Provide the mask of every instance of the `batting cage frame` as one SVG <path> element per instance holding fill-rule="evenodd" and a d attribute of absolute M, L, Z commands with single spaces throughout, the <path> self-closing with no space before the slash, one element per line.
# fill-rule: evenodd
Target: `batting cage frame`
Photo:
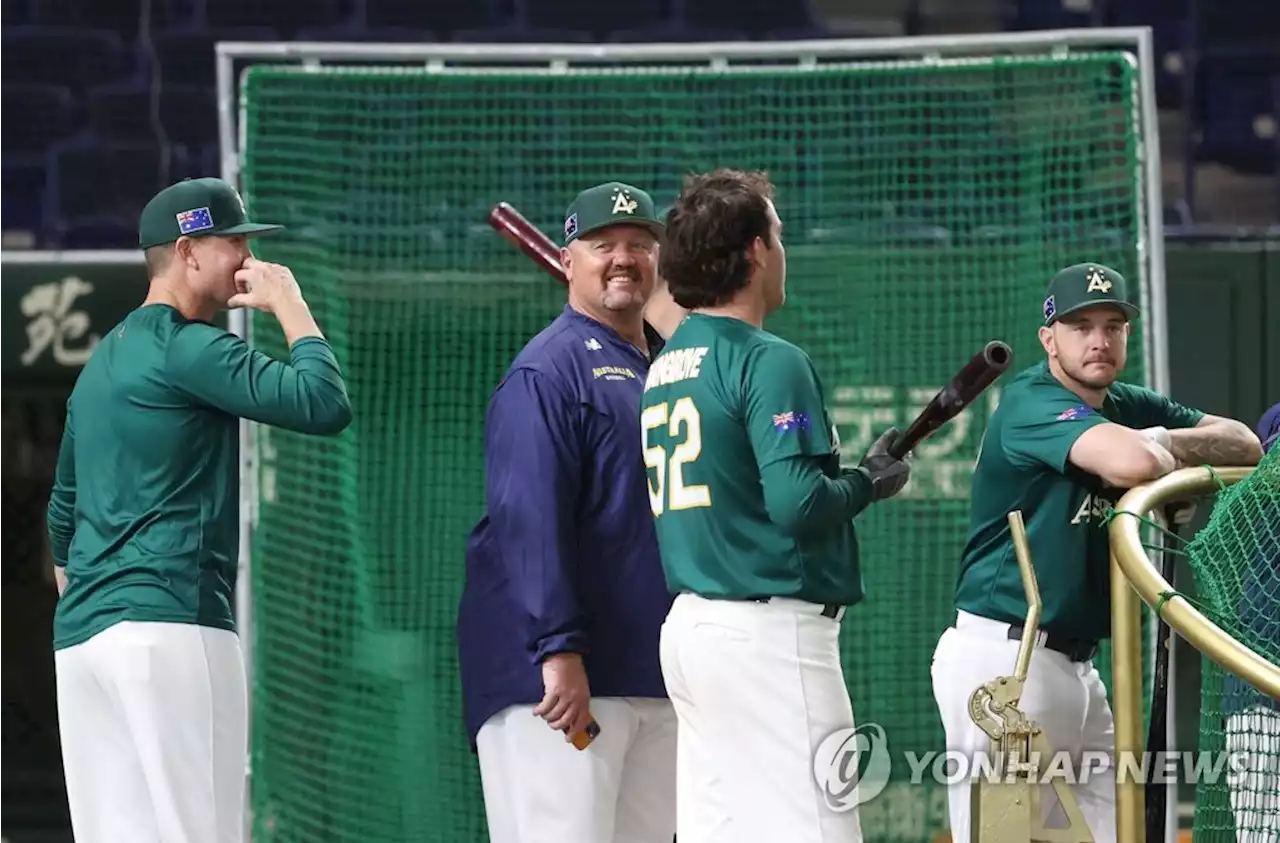
<path fill-rule="evenodd" d="M 1242 482 L 1258 469 L 1250 467 L 1183 468 L 1127 492 L 1116 505 L 1117 516 L 1108 527 L 1112 551 L 1112 612 L 1117 664 L 1132 661 L 1138 648 L 1139 609 L 1144 605 L 1151 608 L 1198 652 L 1276 699 L 1280 699 L 1280 669 L 1218 626 L 1167 581 L 1148 557 L 1140 519 L 1176 502 L 1209 498 L 1215 492 Z M 1117 683 L 1114 703 L 1116 751 L 1137 756 L 1143 751 L 1141 690 L 1134 682 Z M 1117 823 L 1119 839 L 1141 839 L 1143 824 L 1143 786 L 1131 780 L 1117 785 Z M 1176 834 L 1176 823 L 1166 821 L 1166 838 Z"/>
<path fill-rule="evenodd" d="M 1168 395 L 1169 375 L 1160 154 L 1155 91 L 1156 60 L 1150 27 L 1130 27 L 941 36 L 769 42 L 554 44 L 223 42 L 216 45 L 216 73 L 221 177 L 244 190 L 246 203 L 253 209 L 255 198 L 242 180 L 247 146 L 244 89 L 246 64 L 266 63 L 293 66 L 302 71 L 352 64 L 377 68 L 381 61 L 403 67 L 407 63 L 430 74 L 479 73 L 505 70 L 533 74 L 563 74 L 571 68 L 625 64 L 640 69 L 657 65 L 684 65 L 716 70 L 740 68 L 784 68 L 802 74 L 827 62 L 915 61 L 936 63 L 989 61 L 996 57 L 1029 54 L 1065 57 L 1080 51 L 1111 49 L 1121 51 L 1136 71 L 1128 110 L 1137 144 L 1137 164 L 1132 175 L 1137 207 L 1137 293 L 1144 316 L 1141 325 L 1144 384 Z M 251 692 L 255 694 L 254 602 L 250 592 L 255 529 L 259 519 L 261 451 L 262 440 L 257 425 L 242 421 L 239 571 L 237 593 L 237 610 Z M 1171 782 L 1167 807 L 1166 840 L 1176 840 L 1177 786 Z M 246 311 L 232 311 L 228 322 L 231 330 L 253 342 L 253 330 Z M 1174 747 L 1174 694 L 1168 695 L 1168 744 Z"/>

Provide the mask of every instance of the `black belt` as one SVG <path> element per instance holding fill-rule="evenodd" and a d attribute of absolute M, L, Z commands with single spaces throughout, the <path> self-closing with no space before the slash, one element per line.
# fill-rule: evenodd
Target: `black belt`
<path fill-rule="evenodd" d="M 837 618 L 841 607 L 841 605 L 828 603 L 823 605 L 821 616 L 831 619 Z M 755 597 L 749 598 L 752 602 L 767 603 L 773 599 L 770 595 L 763 597 Z"/>
<path fill-rule="evenodd" d="M 1073 662 L 1081 662 L 1090 660 L 1096 655 L 1099 648 L 1099 642 L 1094 640 L 1077 638 L 1051 633 L 1047 633 L 1044 646 L 1066 656 Z M 1010 624 L 1007 636 L 1010 640 L 1021 640 L 1024 629 L 1023 625 Z"/>

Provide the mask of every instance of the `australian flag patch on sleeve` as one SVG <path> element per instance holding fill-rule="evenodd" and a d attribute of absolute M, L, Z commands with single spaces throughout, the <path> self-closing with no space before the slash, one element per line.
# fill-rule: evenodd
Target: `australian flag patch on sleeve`
<path fill-rule="evenodd" d="M 1081 405 L 1069 409 L 1056 416 L 1056 419 L 1062 421 L 1083 418 L 1094 414 L 1095 412 L 1092 408 L 1086 405 Z"/>
<path fill-rule="evenodd" d="M 810 426 L 810 418 L 804 413 L 792 411 L 788 411 L 783 413 L 774 414 L 772 418 L 774 426 L 776 431 L 783 433 L 795 430 L 808 430 Z"/>
<path fill-rule="evenodd" d="M 213 228 L 213 223 L 209 207 L 202 207 L 178 213 L 176 217 L 181 234 L 188 234 Z"/>

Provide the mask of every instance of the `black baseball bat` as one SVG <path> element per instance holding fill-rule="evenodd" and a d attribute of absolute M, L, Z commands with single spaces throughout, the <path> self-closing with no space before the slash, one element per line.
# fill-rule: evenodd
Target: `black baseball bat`
<path fill-rule="evenodd" d="M 1010 347 L 1002 341 L 992 340 L 955 374 L 911 423 L 890 449 L 890 454 L 896 459 L 901 459 L 945 424 L 957 416 L 1010 367 L 1013 357 Z"/>
<path fill-rule="evenodd" d="M 1169 656 L 1173 644 L 1169 625 L 1157 613 L 1151 710 L 1146 745 L 1148 757 L 1156 758 L 1156 753 L 1168 752 L 1167 719 L 1169 689 Z M 1146 839 L 1149 843 L 1161 843 L 1166 837 L 1167 786 L 1159 785 L 1146 788 L 1145 811 Z M 1162 546 L 1160 552 L 1159 569 L 1161 577 L 1172 586 L 1175 578 L 1175 555 Z M 1165 521 L 1172 538 L 1178 537 L 1178 526 L 1174 520 L 1176 507 L 1171 505 L 1164 508 Z"/>

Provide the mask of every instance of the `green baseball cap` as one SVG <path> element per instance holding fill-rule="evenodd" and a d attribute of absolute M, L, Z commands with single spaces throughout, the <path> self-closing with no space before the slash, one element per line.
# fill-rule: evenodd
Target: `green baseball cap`
<path fill-rule="evenodd" d="M 632 224 L 647 228 L 660 237 L 665 226 L 657 215 L 652 199 L 648 193 L 633 186 L 619 182 L 608 182 L 582 191 L 569 206 L 566 212 L 564 224 L 564 245 L 589 233 L 615 224 Z"/>
<path fill-rule="evenodd" d="M 139 227 L 139 247 L 145 249 L 175 241 L 182 236 L 222 236 L 264 234 L 282 229 L 282 225 L 248 222 L 244 204 L 238 192 L 224 180 L 215 178 L 184 179 L 162 190 L 151 199 L 141 212 Z"/>
<path fill-rule="evenodd" d="M 1130 319 L 1137 317 L 1139 310 L 1127 300 L 1127 281 L 1118 271 L 1098 263 L 1081 263 L 1061 269 L 1050 281 L 1043 304 L 1043 314 L 1045 325 L 1051 325 L 1068 314 L 1086 307 L 1098 305 L 1111 305 L 1117 307 Z"/>

